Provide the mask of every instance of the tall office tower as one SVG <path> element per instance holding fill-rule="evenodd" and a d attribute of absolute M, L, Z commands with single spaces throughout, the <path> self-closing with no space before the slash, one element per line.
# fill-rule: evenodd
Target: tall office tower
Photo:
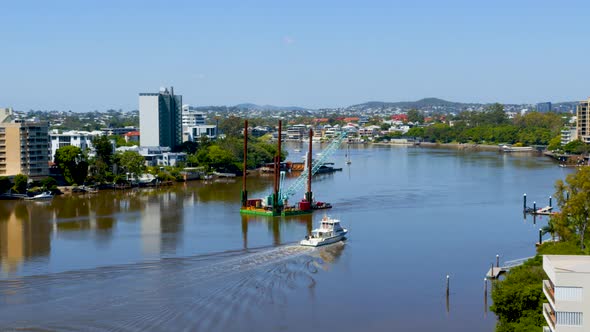
<path fill-rule="evenodd" d="M 578 135 L 577 135 L 579 139 L 586 143 L 590 143 L 590 98 L 584 101 L 581 101 L 577 107 L 577 125 Z"/>
<path fill-rule="evenodd" d="M 12 120 L 12 114 L 6 113 L 3 120 L 0 124 L 0 176 L 13 176 L 19 174 L 23 174 L 33 178 L 46 176 L 49 174 L 48 161 L 49 163 L 48 151 L 49 145 L 48 126 L 48 122 L 25 122 Z"/>
<path fill-rule="evenodd" d="M 550 102 L 543 102 L 541 103 L 537 103 L 536 108 L 537 111 L 540 112 L 548 112 L 552 111 L 552 103 Z"/>
<path fill-rule="evenodd" d="M 158 146 L 174 148 L 182 143 L 182 95 L 174 95 L 173 86 L 169 89 L 162 89 L 157 93 L 139 93 L 139 100 L 140 126 L 140 146 Z"/>

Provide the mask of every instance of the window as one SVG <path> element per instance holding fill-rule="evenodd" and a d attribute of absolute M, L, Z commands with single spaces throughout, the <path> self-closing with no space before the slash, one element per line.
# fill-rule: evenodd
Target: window
<path fill-rule="evenodd" d="M 583 317 L 582 312 L 563 312 L 557 311 L 559 312 L 556 312 L 557 325 L 582 326 L 583 322 Z"/>
<path fill-rule="evenodd" d="M 578 301 L 576 302 L 582 301 L 583 297 L 583 288 L 579 287 L 566 287 L 558 286 L 556 287 L 555 288 L 555 299 L 558 301 Z"/>

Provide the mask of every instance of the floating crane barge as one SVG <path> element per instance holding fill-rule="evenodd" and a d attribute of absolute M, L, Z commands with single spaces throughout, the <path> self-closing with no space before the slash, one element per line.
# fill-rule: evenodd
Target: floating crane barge
<path fill-rule="evenodd" d="M 246 171 L 247 161 L 247 149 L 248 121 L 245 119 L 244 138 L 243 184 L 241 195 L 241 204 L 240 213 L 245 214 L 267 216 L 292 216 L 310 214 L 317 209 L 325 209 L 333 207 L 328 203 L 314 201 L 311 189 L 311 180 L 313 175 L 317 172 L 329 155 L 337 149 L 346 136 L 345 132 L 335 138 L 329 145 L 319 160 L 312 161 L 312 145 L 313 129 L 309 130 L 309 148 L 306 160 L 306 168 L 287 190 L 282 190 L 282 184 L 284 181 L 285 172 L 280 170 L 280 159 L 282 139 L 282 121 L 279 120 L 278 133 L 278 147 L 276 156 L 274 158 L 274 180 L 273 193 L 264 198 L 252 199 L 248 199 Z M 307 181 L 307 188 L 304 199 L 300 200 L 297 205 L 288 205 L 288 199 L 301 189 Z"/>

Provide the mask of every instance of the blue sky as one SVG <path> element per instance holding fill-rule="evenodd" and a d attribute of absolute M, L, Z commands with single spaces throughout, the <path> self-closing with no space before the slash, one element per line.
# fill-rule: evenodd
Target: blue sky
<path fill-rule="evenodd" d="M 137 109 L 138 92 L 155 92 L 161 87 L 173 85 L 185 103 L 196 105 L 231 105 L 244 102 L 311 107 L 345 106 L 372 100 L 403 101 L 432 97 L 468 102 L 534 103 L 542 101 L 582 100 L 590 96 L 590 57 L 590 22 L 586 16 L 590 6 L 586 1 L 426 1 L 308 1 L 304 0 L 246 1 L 59 1 L 0 0 L 0 107 L 13 107 L 18 110 L 51 109 L 80 111 L 103 110 L 108 108 Z"/>

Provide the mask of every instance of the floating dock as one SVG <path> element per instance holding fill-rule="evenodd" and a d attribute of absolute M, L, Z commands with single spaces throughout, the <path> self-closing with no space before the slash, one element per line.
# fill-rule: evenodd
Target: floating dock
<path fill-rule="evenodd" d="M 552 215 L 558 213 L 554 211 L 553 212 L 552 200 L 552 196 L 549 196 L 549 205 L 541 208 L 537 208 L 536 202 L 533 202 L 533 206 L 532 208 L 527 206 L 527 197 L 526 192 L 523 196 L 523 209 L 524 213 L 532 215 Z"/>

